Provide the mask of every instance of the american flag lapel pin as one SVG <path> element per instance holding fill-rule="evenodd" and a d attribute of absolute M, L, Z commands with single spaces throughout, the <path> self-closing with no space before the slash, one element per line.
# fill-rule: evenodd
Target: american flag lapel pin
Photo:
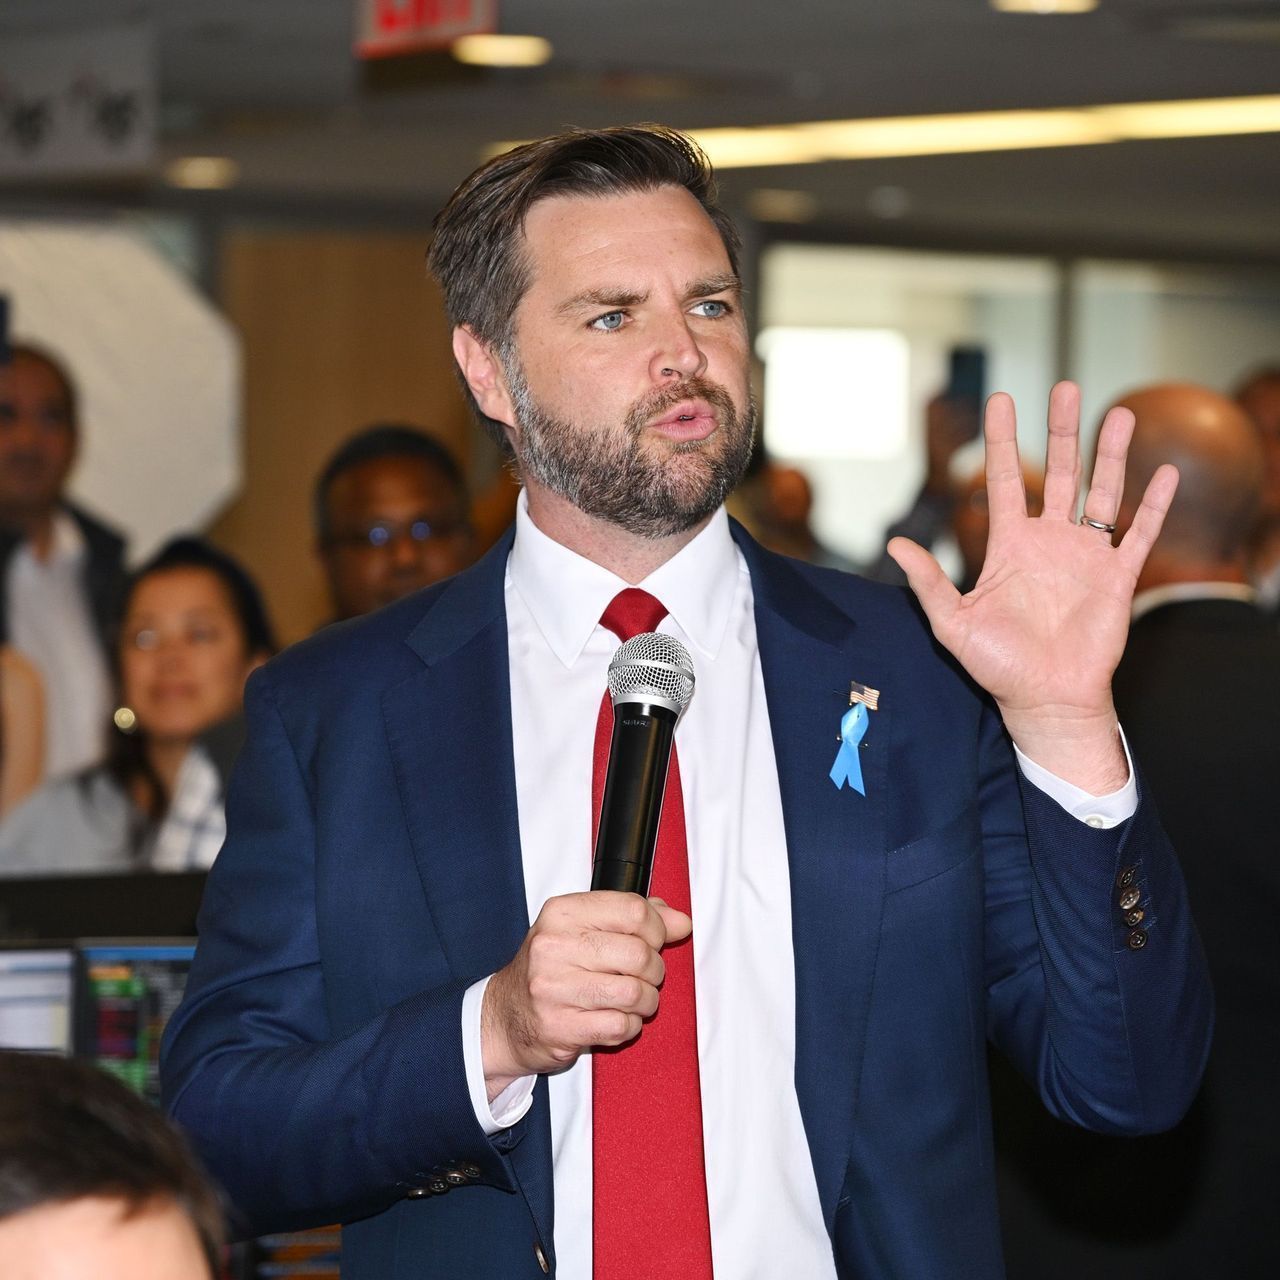
<path fill-rule="evenodd" d="M 850 681 L 849 709 L 841 717 L 839 739 L 841 744 L 829 776 L 836 788 L 841 790 L 846 784 L 864 796 L 865 790 L 858 747 L 869 725 L 869 713 L 878 709 L 880 691 L 856 681 Z"/>

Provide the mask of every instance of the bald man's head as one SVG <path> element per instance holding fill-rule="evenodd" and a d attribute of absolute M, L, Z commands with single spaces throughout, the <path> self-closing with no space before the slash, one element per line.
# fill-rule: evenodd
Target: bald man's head
<path fill-rule="evenodd" d="M 1180 486 L 1140 585 L 1147 586 L 1182 580 L 1243 580 L 1248 541 L 1259 513 L 1263 475 L 1263 454 L 1256 429 L 1241 408 L 1231 400 L 1204 387 L 1187 383 L 1162 383 L 1134 390 L 1115 402 L 1135 413 L 1136 424 L 1127 462 L 1124 495 L 1118 522 L 1122 534 L 1132 521 L 1148 481 L 1162 461 L 1174 463 L 1180 474 Z"/>

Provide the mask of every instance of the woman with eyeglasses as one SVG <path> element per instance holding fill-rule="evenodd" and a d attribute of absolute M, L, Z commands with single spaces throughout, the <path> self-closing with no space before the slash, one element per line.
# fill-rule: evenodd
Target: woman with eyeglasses
<path fill-rule="evenodd" d="M 229 556 L 197 538 L 179 538 L 169 543 L 132 577 L 125 599 L 115 661 L 121 698 L 114 716 L 107 762 L 82 774 L 46 784 L 0 824 L 0 875 L 31 875 L 137 869 L 192 870 L 210 866 L 224 837 L 223 791 L 228 739 L 234 737 L 247 676 L 276 649 L 261 595 L 244 569 Z"/>

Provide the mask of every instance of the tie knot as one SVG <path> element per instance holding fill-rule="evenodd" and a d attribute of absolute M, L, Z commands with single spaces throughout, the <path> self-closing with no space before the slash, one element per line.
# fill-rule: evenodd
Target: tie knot
<path fill-rule="evenodd" d="M 605 610 L 601 618 L 601 625 L 612 631 L 624 642 L 640 634 L 654 631 L 668 612 L 665 606 L 651 594 L 638 588 L 627 588 L 616 595 Z"/>

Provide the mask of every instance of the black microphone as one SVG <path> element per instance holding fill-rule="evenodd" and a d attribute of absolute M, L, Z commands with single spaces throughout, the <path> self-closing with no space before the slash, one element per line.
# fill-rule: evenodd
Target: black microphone
<path fill-rule="evenodd" d="M 608 678 L 614 713 L 613 730 L 594 855 L 592 889 L 627 891 L 648 895 L 674 731 L 678 718 L 692 697 L 694 686 L 693 664 L 685 647 L 666 633 L 642 633 L 623 643 L 610 663 Z"/>

